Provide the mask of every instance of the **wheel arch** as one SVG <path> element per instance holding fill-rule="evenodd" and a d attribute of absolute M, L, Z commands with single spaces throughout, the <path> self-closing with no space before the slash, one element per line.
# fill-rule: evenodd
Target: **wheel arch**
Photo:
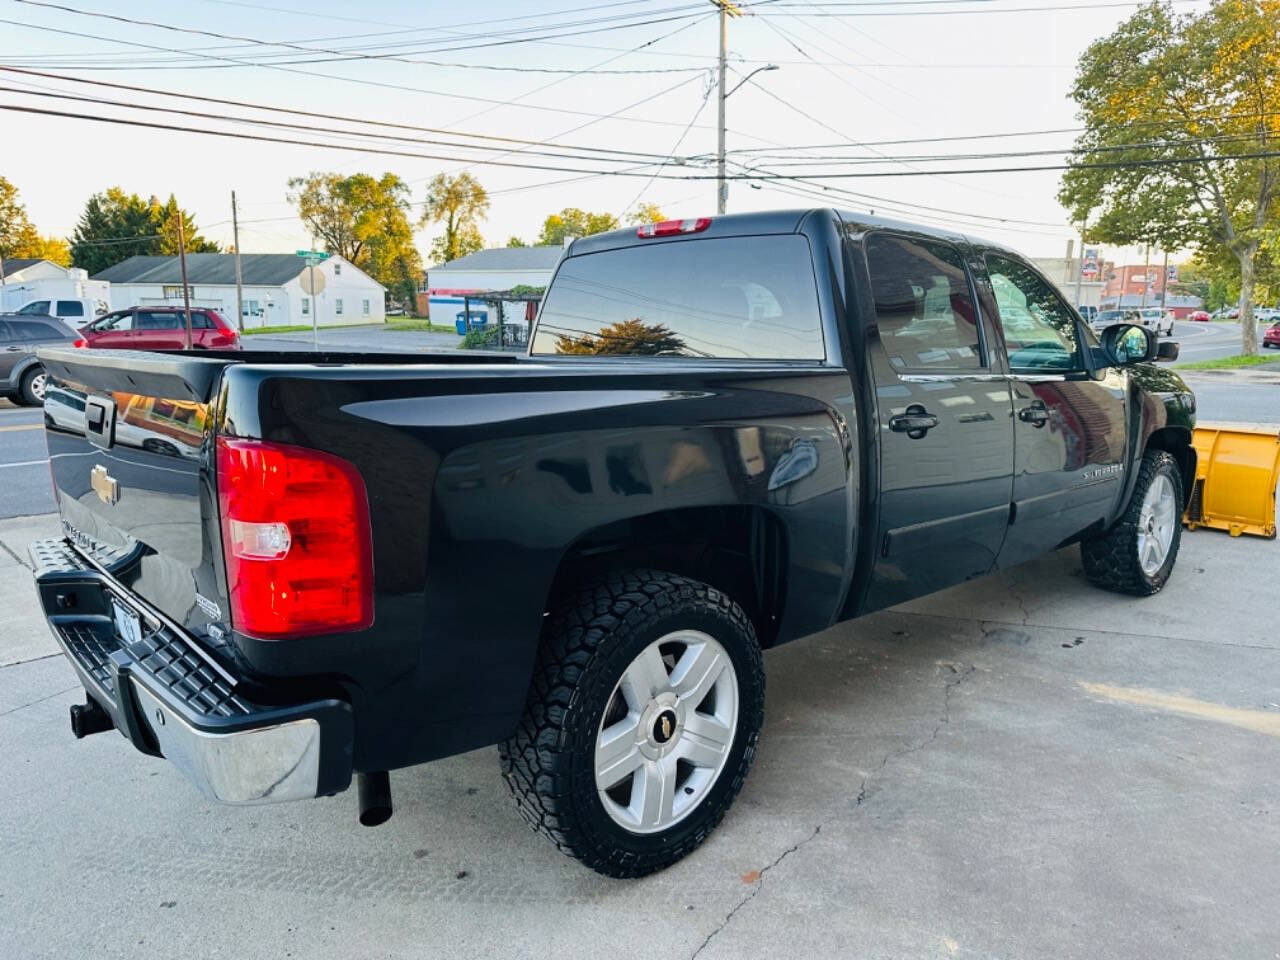
<path fill-rule="evenodd" d="M 1170 454 L 1177 462 L 1183 486 L 1183 500 L 1181 507 L 1185 509 L 1191 497 L 1196 473 L 1197 455 L 1192 442 L 1192 432 L 1189 428 L 1179 425 L 1167 425 L 1156 430 L 1148 437 L 1143 452 L 1143 456 L 1150 450 L 1161 450 Z"/>
<path fill-rule="evenodd" d="M 657 569 L 698 580 L 724 592 L 742 607 L 753 622 L 762 649 L 777 642 L 788 590 L 789 535 L 786 526 L 776 513 L 762 505 L 736 504 L 673 508 L 617 520 L 584 531 L 562 553 L 547 594 L 547 609 L 584 583 L 612 572 L 637 568 Z"/>

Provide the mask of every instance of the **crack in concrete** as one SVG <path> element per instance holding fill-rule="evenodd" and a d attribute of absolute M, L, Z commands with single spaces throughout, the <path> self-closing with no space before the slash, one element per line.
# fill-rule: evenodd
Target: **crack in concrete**
<path fill-rule="evenodd" d="M 0 713 L 0 717 L 4 717 L 30 707 L 81 688 L 78 683 L 77 685 L 58 691 L 4 711 Z"/>
<path fill-rule="evenodd" d="M 986 624 L 998 626 L 1022 626 L 1033 629 L 1057 630 L 1064 632 L 1089 633 L 1146 640 L 1177 641 L 1227 647 L 1280 652 L 1280 648 L 1273 646 L 1196 638 L 1140 633 L 1091 627 L 1066 627 L 1059 624 L 1047 624 L 991 620 L 972 620 L 954 615 L 901 610 L 894 612 L 901 616 L 920 617 L 932 619 L 976 624 L 982 632 L 985 640 L 989 635 Z"/>
<path fill-rule="evenodd" d="M 4 540 L 0 539 L 0 549 L 6 553 L 17 563 L 29 571 L 33 571 L 34 568 L 8 545 Z"/>
<path fill-rule="evenodd" d="M 1016 592 L 1017 582 L 1011 579 L 1008 583 L 1007 587 L 1007 591 L 1009 595 L 1017 604 L 1022 614 L 1021 625 L 1027 626 L 1031 615 L 1024 599 Z"/>
<path fill-rule="evenodd" d="M 712 940 L 728 927 L 738 913 L 758 896 L 762 889 L 765 875 L 789 856 L 806 846 L 819 836 L 823 828 L 846 815 L 852 816 L 858 811 L 868 797 L 867 792 L 869 783 L 893 761 L 921 750 L 935 742 L 944 727 L 949 725 L 951 720 L 951 701 L 954 691 L 974 673 L 976 668 L 971 664 L 964 670 L 958 669 L 955 663 L 946 664 L 956 676 L 944 685 L 942 714 L 930 735 L 917 743 L 886 754 L 874 771 L 862 778 L 859 790 L 848 810 L 837 811 L 816 825 L 810 834 L 782 852 L 779 856 L 762 868 L 754 882 L 752 890 L 729 911 L 721 922 L 704 939 L 689 959 L 694 960 L 708 947 Z"/>

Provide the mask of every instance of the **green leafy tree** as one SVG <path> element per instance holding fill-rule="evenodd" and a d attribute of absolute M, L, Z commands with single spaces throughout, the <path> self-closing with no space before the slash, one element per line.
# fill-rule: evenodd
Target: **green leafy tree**
<path fill-rule="evenodd" d="M 387 288 L 387 294 L 412 305 L 418 277 L 422 274 L 422 259 L 413 239 L 413 229 L 409 216 L 411 190 L 397 174 L 385 173 L 379 178 L 366 173 L 346 174 L 313 172 L 308 177 L 291 178 L 289 199 L 296 206 L 300 218 L 328 252 L 339 255 L 364 271 Z"/>
<path fill-rule="evenodd" d="M 1258 253 L 1273 243 L 1278 230 L 1275 208 L 1280 185 L 1280 159 L 1275 158 L 1280 126 L 1280 0 L 1220 0 L 1204 12 L 1178 16 L 1170 5 L 1154 3 L 1137 11 L 1108 36 L 1092 44 L 1081 59 L 1072 93 L 1085 129 L 1077 138 L 1058 196 L 1092 240 L 1122 244 L 1154 242 L 1166 249 L 1193 247 L 1209 262 L 1227 253 L 1235 262 L 1242 298 L 1242 347 L 1244 354 L 1257 354 L 1257 339 L 1253 313 Z"/>
<path fill-rule="evenodd" d="M 135 255 L 177 254 L 177 218 L 182 217 L 187 252 L 216 252 L 218 247 L 200 236 L 189 213 L 180 209 L 173 197 L 163 204 L 153 197 L 149 201 L 115 186 L 89 197 L 70 242 L 72 266 L 80 267 L 93 274 Z"/>
<path fill-rule="evenodd" d="M 599 333 L 575 337 L 561 336 L 557 338 L 556 353 L 570 355 L 683 355 L 686 348 L 685 341 L 673 333 L 662 323 L 646 324 L 639 317 L 612 324 L 602 329 Z"/>
<path fill-rule="evenodd" d="M 70 263 L 70 252 L 65 240 L 52 236 L 42 236 L 28 218 L 25 207 L 19 200 L 17 188 L 4 178 L 0 176 L 0 257 L 45 259 L 67 267 Z"/>
<path fill-rule="evenodd" d="M 479 222 L 486 217 L 489 207 L 488 195 L 482 185 L 467 172 L 451 177 L 441 172 L 428 185 L 424 213 L 420 224 L 425 227 L 433 223 L 442 224 L 445 232 L 432 243 L 431 256 L 437 262 L 448 262 L 484 248 L 484 242 L 479 229 Z"/>
<path fill-rule="evenodd" d="M 618 218 L 610 213 L 594 213 L 575 208 L 566 208 L 557 213 L 552 213 L 545 220 L 537 242 L 542 245 L 562 245 L 566 237 L 576 237 L 587 236 L 615 229 L 620 225 Z"/>
<path fill-rule="evenodd" d="M 219 246 L 199 235 L 193 216 L 179 207 L 174 195 L 170 194 L 167 203 L 161 204 L 154 196 L 150 202 L 152 222 L 158 235 L 156 252 L 162 255 L 177 255 L 179 251 L 179 222 L 181 222 L 182 245 L 187 253 L 216 253 L 221 251 Z"/>
<path fill-rule="evenodd" d="M 508 240 L 506 244 L 507 248 L 521 248 L 529 246 L 523 239 L 517 236 L 513 235 Z"/>
<path fill-rule="evenodd" d="M 637 206 L 626 218 L 627 223 L 636 226 L 652 223 L 658 223 L 671 219 L 655 203 L 645 203 Z"/>

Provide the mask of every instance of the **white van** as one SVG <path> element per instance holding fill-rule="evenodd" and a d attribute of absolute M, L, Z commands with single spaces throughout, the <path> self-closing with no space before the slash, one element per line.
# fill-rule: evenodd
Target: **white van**
<path fill-rule="evenodd" d="M 77 329 L 92 321 L 108 311 L 108 305 L 103 301 L 86 298 L 56 298 L 32 300 L 13 312 L 17 315 L 45 315 L 59 318 Z"/>

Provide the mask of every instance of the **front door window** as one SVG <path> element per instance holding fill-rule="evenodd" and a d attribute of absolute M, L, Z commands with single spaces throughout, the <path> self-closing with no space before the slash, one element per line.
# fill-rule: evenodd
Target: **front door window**
<path fill-rule="evenodd" d="M 1026 265 L 1006 257 L 989 254 L 985 258 L 988 273 L 997 304 L 1011 371 L 1015 373 L 1041 373 L 1068 372 L 1082 369 L 1074 314 L 1056 294 L 1047 282 Z"/>

